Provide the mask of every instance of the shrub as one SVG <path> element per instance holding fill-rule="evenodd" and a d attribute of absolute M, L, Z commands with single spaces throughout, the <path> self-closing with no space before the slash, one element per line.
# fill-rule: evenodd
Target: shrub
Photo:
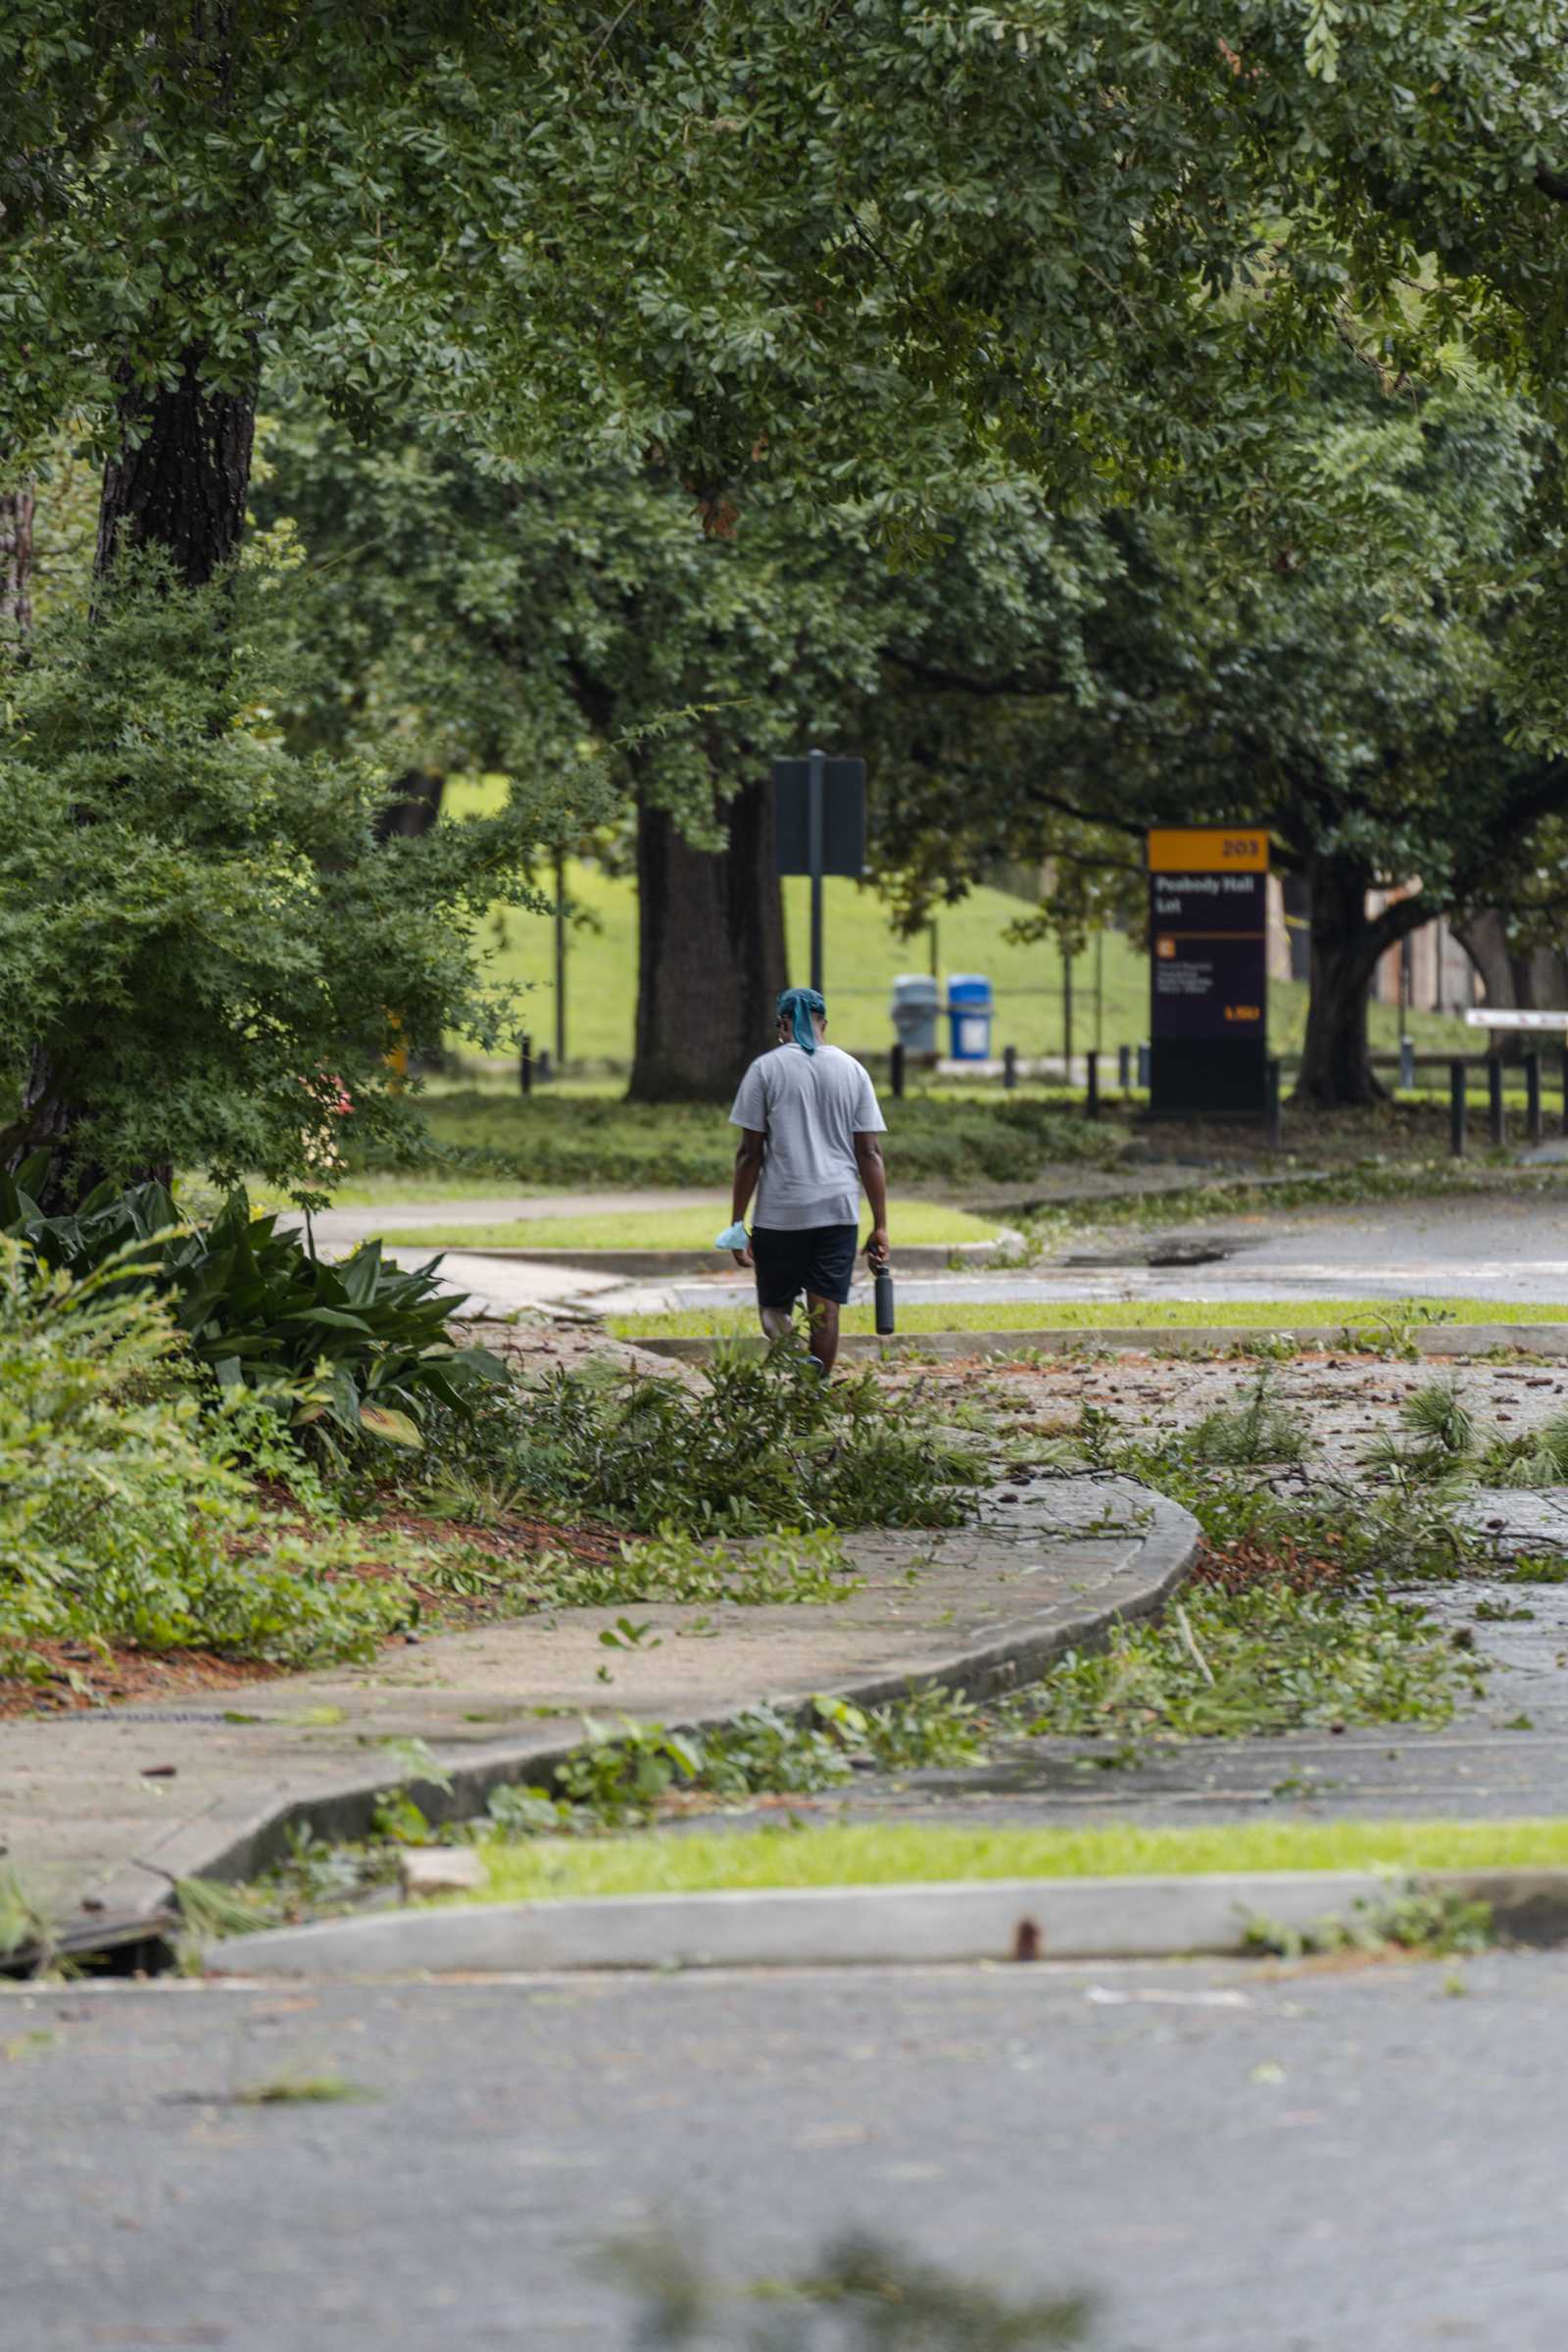
<path fill-rule="evenodd" d="M 287 1390 L 294 1426 L 417 1445 L 421 1415 L 433 1400 L 462 1415 L 481 1389 L 508 1378 L 505 1366 L 484 1348 L 454 1348 L 445 1329 L 452 1302 L 438 1294 L 436 1260 L 409 1273 L 383 1263 L 378 1241 L 369 1243 L 340 1264 L 317 1259 L 294 1231 L 278 1231 L 276 1215 L 253 1216 L 244 1191 L 233 1193 L 208 1230 L 182 1224 L 172 1195 L 156 1181 L 119 1192 L 106 1183 L 87 1198 L 74 1216 L 45 1217 L 25 1189 L 32 1161 L 13 1181 L 0 1174 L 0 1229 L 21 1240 L 48 1266 L 78 1276 L 114 1263 L 116 1287 L 153 1286 L 167 1295 L 191 1354 L 222 1386 Z"/>
<path fill-rule="evenodd" d="M 417 1150 L 420 1122 L 389 1060 L 396 1048 L 458 1030 L 492 1051 L 513 1033 L 514 1004 L 487 978 L 480 921 L 493 902 L 542 908 L 527 873 L 541 831 L 535 794 L 519 790 L 497 814 L 439 824 L 425 838 L 377 843 L 374 826 L 391 780 L 369 761 L 290 751 L 277 719 L 302 688 L 297 600 L 288 593 L 295 553 L 283 539 L 253 535 L 238 568 L 200 590 L 181 587 L 157 550 L 142 550 L 95 592 L 93 614 L 63 612 L 39 626 L 28 662 L 9 668 L 0 702 L 0 901 L 7 912 L 0 971 L 0 1055 L 18 1075 L 16 1047 L 36 1039 L 57 1100 L 84 1107 L 70 1129 L 68 1181 L 94 1165 L 120 1180 L 158 1166 L 209 1167 L 225 1186 L 251 1168 L 302 1198 L 325 1199 L 341 1102 L 365 1142 L 394 1155 Z M 0 1163 L 47 1140 L 42 1128 L 24 1117 L 0 1132 Z M 592 822 L 586 762 L 571 820 Z"/>
<path fill-rule="evenodd" d="M 133 1643 L 151 1649 L 197 1646 L 298 1665 L 369 1654 L 381 1633 L 411 1617 L 411 1595 L 396 1582 L 332 1581 L 349 1556 L 345 1545 L 311 1544 L 265 1516 L 220 1445 L 205 1440 L 197 1398 L 172 1377 L 180 1336 L 167 1306 L 142 1288 L 124 1288 L 122 1261 L 113 1256 L 80 1280 L 42 1267 L 15 1243 L 0 1238 L 0 1672 L 42 1673 L 37 1643 L 60 1637 Z"/>
<path fill-rule="evenodd" d="M 446 1093 L 424 1104 L 425 1124 L 447 1162 L 474 1173 L 526 1185 L 728 1185 L 733 1169 L 733 1136 L 712 1105 L 628 1103 L 619 1100 L 533 1095 L 526 1100 L 474 1090 Z M 914 1097 L 887 1106 L 891 1129 L 885 1148 L 897 1185 L 922 1184 L 950 1189 L 976 1182 L 1030 1185 L 1053 1163 L 1112 1164 L 1122 1149 L 1120 1134 L 1042 1098 L 1010 1098 L 991 1103 Z M 344 1150 L 359 1165 L 395 1167 L 408 1162 L 350 1121 L 344 1131 Z"/>
<path fill-rule="evenodd" d="M 871 1374 L 828 1386 L 787 1342 L 763 1353 L 721 1349 L 706 1369 L 706 1386 L 696 1393 L 677 1380 L 593 1369 L 550 1375 L 516 1396 L 489 1398 L 478 1407 L 470 1440 L 453 1430 L 453 1445 L 519 1498 L 587 1513 L 633 1528 L 695 1534 L 744 1535 L 779 1528 L 956 1525 L 968 1515 L 967 1492 L 983 1475 L 978 1456 L 960 1448 L 912 1402 L 883 1396 Z"/>

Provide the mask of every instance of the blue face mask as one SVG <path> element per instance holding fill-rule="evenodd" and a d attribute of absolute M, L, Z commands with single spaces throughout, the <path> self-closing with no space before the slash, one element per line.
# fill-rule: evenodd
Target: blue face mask
<path fill-rule="evenodd" d="M 784 990 L 778 998 L 776 1009 L 779 1019 L 791 1021 L 794 1042 L 809 1054 L 815 1054 L 818 1043 L 811 1016 L 825 1017 L 825 1002 L 819 992 L 808 988 L 795 987 Z"/>

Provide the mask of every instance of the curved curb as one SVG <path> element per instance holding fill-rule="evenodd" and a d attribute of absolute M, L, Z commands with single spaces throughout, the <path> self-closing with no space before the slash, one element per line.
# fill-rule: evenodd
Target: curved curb
<path fill-rule="evenodd" d="M 966 1964 L 1040 1959 L 1094 1961 L 1244 1954 L 1256 1949 L 1252 1922 L 1287 1936 L 1377 1914 L 1389 1905 L 1389 1881 L 1375 1872 L 1307 1871 L 737 1890 L 466 1905 L 376 1913 L 227 1940 L 208 1955 L 208 1973 L 221 1977 L 411 1975 Z M 1410 1886 L 1493 1907 L 1494 1927 L 1511 1942 L 1554 1943 L 1568 1936 L 1568 1869 L 1413 1872 Z"/>
<path fill-rule="evenodd" d="M 1137 1549 L 1101 1587 L 1093 1604 L 1069 1613 L 1037 1608 L 910 1669 L 874 1671 L 768 1696 L 780 1713 L 804 1719 L 818 1694 L 870 1706 L 940 1685 L 976 1698 L 1030 1679 L 1067 1649 L 1100 1646 L 1115 1623 L 1152 1613 L 1192 1571 L 1200 1539 L 1197 1521 L 1180 1505 L 1133 1481 L 1117 1477 L 1095 1482 L 1109 1507 L 1136 1513 Z M 275 1787 L 262 1803 L 246 1808 L 218 1806 L 178 1826 L 94 1891 L 92 1916 L 64 1930 L 56 1949 L 72 1955 L 155 1938 L 170 1923 L 172 1883 L 192 1877 L 230 1882 L 255 1876 L 283 1855 L 296 1829 L 342 1840 L 363 1837 L 390 1784 L 385 1758 L 350 1775 L 303 1789 Z M 557 1734 L 493 1742 L 454 1754 L 431 1748 L 450 1780 L 450 1788 L 412 1776 L 401 1785 L 432 1824 L 469 1819 L 483 1812 L 493 1788 L 547 1779 L 583 1741 Z M 1015 1531 L 1038 1511 L 1044 1535 L 1070 1533 L 1048 1519 L 1049 1483 L 1038 1494 L 999 1506 L 1000 1485 L 982 1499 L 981 1534 L 987 1517 Z M 677 1729 L 717 1730 L 732 1720 L 738 1704 L 756 1704 L 755 1694 L 730 1706 L 681 1718 Z"/>

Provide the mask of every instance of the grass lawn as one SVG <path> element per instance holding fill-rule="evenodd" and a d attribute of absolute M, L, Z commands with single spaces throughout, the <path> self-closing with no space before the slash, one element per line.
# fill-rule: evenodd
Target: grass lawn
<path fill-rule="evenodd" d="M 1188 1828 L 985 1829 L 934 1826 L 824 1826 L 815 1830 L 705 1833 L 581 1840 L 489 1841 L 483 1849 L 489 1873 L 486 1901 L 734 1889 L 975 1881 L 1014 1878 L 1096 1878 L 1255 1871 L 1477 1868 L 1568 1865 L 1568 1819 L 1460 1822 L 1259 1822 Z"/>
<path fill-rule="evenodd" d="M 631 879 L 608 875 L 597 864 L 573 860 L 566 872 L 567 900 L 589 919 L 567 935 L 567 1060 L 630 1064 L 636 987 L 636 891 Z M 1053 943 L 1010 944 L 1003 934 L 1030 906 L 1022 900 L 983 887 L 938 915 L 938 961 L 942 980 L 958 971 L 989 974 L 999 1004 L 994 1042 L 1029 1055 L 1061 1052 L 1063 1021 L 1061 954 Z M 824 977 L 837 1042 L 854 1052 L 885 1051 L 892 1035 L 887 1006 L 894 975 L 929 969 L 929 936 L 903 938 L 890 927 L 887 907 L 872 888 L 830 876 L 824 888 Z M 1106 933 L 1099 956 L 1103 990 L 1097 1028 L 1095 999 L 1097 953 L 1093 943 L 1072 961 L 1074 1052 L 1138 1043 L 1149 1029 L 1149 959 L 1119 935 Z M 498 906 L 487 920 L 486 935 L 497 943 L 492 969 L 497 977 L 529 985 L 526 1018 L 538 1045 L 555 1049 L 554 919 Z M 1270 1038 L 1276 1052 L 1298 1051 L 1304 1036 L 1306 986 L 1275 983 L 1270 990 Z M 808 881 L 791 876 L 783 887 L 792 977 L 804 977 L 808 946 Z M 1410 1029 L 1418 1050 L 1475 1051 L 1475 1036 L 1452 1017 L 1416 1013 Z M 486 811 L 498 806 L 505 790 L 500 778 L 474 778 L 449 783 L 444 808 L 451 817 Z M 1370 1030 L 1375 1051 L 1397 1046 L 1397 1008 L 1373 1006 Z"/>
<path fill-rule="evenodd" d="M 1568 1304 L 1463 1298 L 1361 1299 L 1233 1300 L 1211 1301 L 1167 1299 L 998 1301 L 956 1300 L 952 1303 L 911 1304 L 899 1309 L 898 1330 L 905 1334 L 1126 1328 L 1175 1329 L 1237 1325 L 1266 1330 L 1303 1326 L 1333 1330 L 1392 1323 L 1442 1321 L 1458 1326 L 1498 1323 L 1554 1323 L 1568 1320 Z M 610 1317 L 608 1327 L 616 1338 L 756 1336 L 752 1310 L 688 1310 Z M 843 1310 L 842 1327 L 846 1333 L 870 1333 L 874 1327 L 871 1306 L 853 1306 Z"/>
<path fill-rule="evenodd" d="M 523 1219 L 475 1226 L 459 1224 L 389 1229 L 383 1238 L 392 1244 L 477 1250 L 501 1248 L 554 1247 L 577 1250 L 600 1247 L 618 1250 L 710 1249 L 716 1232 L 729 1222 L 727 1212 L 703 1204 L 690 1208 L 612 1215 Z M 929 1202 L 911 1202 L 899 1213 L 899 1234 L 903 1243 L 939 1245 L 996 1240 L 1001 1229 L 993 1222 Z M 862 1208 L 861 1240 L 870 1232 L 870 1217 Z"/>
<path fill-rule="evenodd" d="M 497 1183 L 470 1175 L 368 1173 L 357 1175 L 334 1188 L 332 1206 L 347 1209 L 373 1208 L 406 1209 L 461 1202 L 472 1199 L 496 1199 Z M 289 1208 L 288 1200 L 261 1178 L 253 1176 L 246 1183 L 254 1210 Z M 535 1196 L 564 1189 L 539 1184 L 528 1189 Z"/>

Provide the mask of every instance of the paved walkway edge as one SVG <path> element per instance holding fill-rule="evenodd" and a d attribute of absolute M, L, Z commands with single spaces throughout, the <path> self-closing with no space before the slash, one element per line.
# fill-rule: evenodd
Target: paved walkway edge
<path fill-rule="evenodd" d="M 711 1249 L 644 1249 L 496 1246 L 448 1242 L 431 1250 L 430 1254 L 459 1259 L 469 1255 L 508 1262 L 530 1263 L 545 1267 L 621 1275 L 714 1274 L 734 1271 L 731 1256 Z M 910 1273 L 946 1272 L 955 1268 L 988 1268 L 994 1258 L 1017 1248 L 1022 1236 L 1004 1232 L 999 1241 L 904 1246 L 897 1250 L 897 1267 Z M 406 1252 L 416 1245 L 406 1239 L 395 1246 Z"/>
<path fill-rule="evenodd" d="M 94 1888 L 91 1918 L 71 1924 L 57 1948 L 71 1954 L 155 1937 L 169 1923 L 173 1882 L 198 1878 L 229 1883 L 254 1876 L 283 1856 L 295 1829 L 342 1840 L 366 1836 L 390 1781 L 385 1756 L 331 1784 L 315 1781 L 307 1792 L 278 1784 L 262 1803 L 243 1811 L 220 1803 L 172 1827 L 135 1860 Z M 803 1716 L 816 1694 L 840 1696 L 859 1705 L 883 1704 L 915 1689 L 943 1686 L 976 1698 L 1033 1678 L 1065 1650 L 1102 1645 L 1113 1624 L 1152 1613 L 1185 1581 L 1197 1559 L 1200 1533 L 1191 1514 L 1163 1495 L 1122 1479 L 1119 1487 L 1137 1494 L 1138 1547 L 1092 1606 L 1073 1616 L 1021 1613 L 997 1638 L 981 1639 L 924 1663 L 917 1672 L 885 1671 L 780 1693 L 769 1700 L 783 1712 Z M 411 1777 L 406 1790 L 432 1823 L 468 1819 L 483 1812 L 491 1790 L 503 1786 L 543 1781 L 583 1741 L 580 1731 L 570 1738 L 546 1735 L 434 1753 L 450 1777 L 450 1788 Z M 715 1730 L 732 1719 L 734 1707 L 681 1719 L 685 1728 Z"/>
<path fill-rule="evenodd" d="M 208 1954 L 208 1973 L 232 1977 L 296 1976 L 365 1977 L 420 1974 L 956 1964 L 1047 1958 L 1079 1961 L 1246 1953 L 1252 1921 L 1291 1933 L 1379 1910 L 1389 1899 L 1388 1880 L 1374 1873 L 1298 1872 L 1090 1880 L 1026 1880 L 590 1898 L 384 1912 L 227 1940 Z M 1511 1941 L 1548 1942 L 1568 1937 L 1568 1870 L 1419 1873 L 1414 1885 L 1493 1904 L 1494 1924 Z"/>
<path fill-rule="evenodd" d="M 1208 1353 L 1279 1337 L 1292 1340 L 1304 1349 L 1344 1352 L 1346 1326 L 1292 1324 L 1287 1305 L 1282 1305 L 1278 1322 L 1180 1327 L 1153 1325 L 1086 1326 L 909 1333 L 884 1338 L 851 1333 L 840 1340 L 840 1358 L 965 1358 L 984 1355 L 1014 1357 L 1028 1350 L 1051 1353 L 1102 1349 L 1170 1354 Z M 1548 1357 L 1568 1356 L 1568 1322 L 1414 1325 L 1403 1335 L 1420 1354 L 1444 1357 L 1517 1351 Z M 708 1361 L 721 1342 L 713 1337 L 635 1336 L 635 1344 L 647 1351 L 689 1362 Z M 1374 1326 L 1353 1327 L 1366 1346 L 1356 1352 L 1378 1353 L 1380 1343 Z M 746 1336 L 740 1345 L 760 1349 L 764 1343 Z"/>

